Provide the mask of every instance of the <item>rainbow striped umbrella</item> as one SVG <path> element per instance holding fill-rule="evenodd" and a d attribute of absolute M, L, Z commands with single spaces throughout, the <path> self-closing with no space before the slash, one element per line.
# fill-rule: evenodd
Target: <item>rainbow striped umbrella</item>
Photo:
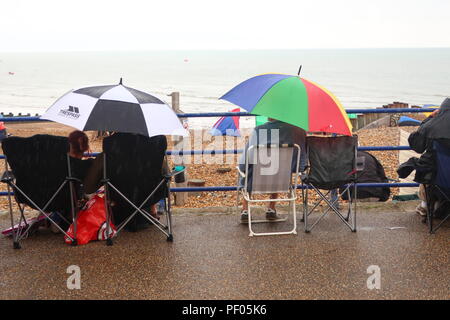
<path fill-rule="evenodd" d="M 326 89 L 310 81 L 297 76 L 278 74 L 262 74 L 249 79 L 239 84 L 224 95 L 220 99 L 226 100 L 241 107 L 249 112 L 253 114 L 270 117 L 302 128 L 307 131 L 314 132 L 322 132 L 348 135 L 352 135 L 352 126 L 347 114 L 338 100 Z"/>

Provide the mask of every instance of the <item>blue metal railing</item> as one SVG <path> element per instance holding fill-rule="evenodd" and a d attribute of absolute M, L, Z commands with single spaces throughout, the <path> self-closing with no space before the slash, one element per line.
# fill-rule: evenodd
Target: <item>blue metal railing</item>
<path fill-rule="evenodd" d="M 427 113 L 432 112 L 438 108 L 429 108 L 425 109 L 421 108 L 381 108 L 377 109 L 373 108 L 374 109 L 344 109 L 349 114 L 355 114 L 378 113 Z M 246 112 L 213 112 L 209 113 L 183 113 L 177 114 L 178 117 L 183 118 L 210 117 L 235 116 L 255 116 L 257 115 Z M 49 121 L 49 120 L 40 119 L 40 117 L 5 117 L 0 120 L 6 122 L 16 122 Z"/>
<path fill-rule="evenodd" d="M 166 151 L 166 155 L 182 156 L 185 155 L 209 155 L 232 154 L 241 154 L 243 151 L 243 149 L 233 149 L 229 150 L 179 150 L 181 151 L 174 150 L 170 150 Z M 363 151 L 389 151 L 408 150 L 412 149 L 408 146 L 363 146 L 358 148 L 358 150 Z M 100 153 L 88 153 L 84 156 L 91 157 L 95 157 Z M 0 159 L 4 159 L 5 157 L 4 155 L 0 155 Z"/>
<path fill-rule="evenodd" d="M 348 114 L 384 113 L 421 113 L 434 111 L 437 108 L 430 108 L 425 110 L 421 108 L 382 108 L 378 109 L 345 109 Z M 231 150 L 183 150 L 179 151 L 175 150 L 169 150 L 165 153 L 168 155 L 189 155 L 208 154 L 212 155 L 219 154 L 238 154 L 244 151 L 241 149 L 235 149 Z M 210 117 L 235 116 L 254 116 L 256 115 L 245 112 L 213 112 L 211 113 L 188 113 L 176 114 L 181 118 Z M 199 192 L 232 191 L 237 191 L 237 186 L 213 186 L 211 187 L 198 187 L 176 188 L 170 189 L 174 192 Z M 416 183 L 358 183 L 358 187 L 417 187 L 420 185 Z M 358 148 L 358 150 L 365 151 L 387 151 L 410 150 L 411 148 L 407 146 L 363 146 Z M 44 120 L 39 117 L 5 117 L 0 120 L 7 122 L 23 122 L 50 121 L 48 120 Z M 0 192 L 0 196 L 8 195 L 8 192 Z M 100 153 L 92 153 L 88 156 L 95 156 Z M 0 155 L 0 159 L 4 159 L 5 155 Z M 302 188 L 301 184 L 298 188 Z"/>
<path fill-rule="evenodd" d="M 237 191 L 237 186 L 213 186 L 211 187 L 178 187 L 170 188 L 171 192 L 220 192 Z M 387 187 L 391 188 L 398 187 L 417 187 L 420 185 L 417 183 L 357 183 L 356 185 L 359 187 Z M 296 189 L 305 189 L 307 186 L 298 185 Z M 9 192 L 0 192 L 0 196 L 7 196 Z M 11 193 L 12 196 L 15 193 Z"/>
<path fill-rule="evenodd" d="M 184 187 L 171 188 L 171 191 L 176 192 L 201 192 L 224 191 L 236 191 L 238 186 L 214 186 L 212 187 L 190 187 L 182 188 Z M 356 185 L 359 187 L 417 187 L 420 185 L 417 183 L 357 183 Z M 307 188 L 304 186 L 298 184 L 297 189 L 302 189 Z"/>
<path fill-rule="evenodd" d="M 377 109 L 345 109 L 346 113 L 350 114 L 383 113 L 425 113 L 432 112 L 438 108 L 430 108 L 425 110 L 422 108 L 383 108 Z M 234 116 L 255 116 L 257 115 L 246 112 L 212 112 L 210 113 L 189 113 L 177 114 L 179 118 L 184 118 L 189 117 L 187 118 L 204 117 L 211 117 Z"/>

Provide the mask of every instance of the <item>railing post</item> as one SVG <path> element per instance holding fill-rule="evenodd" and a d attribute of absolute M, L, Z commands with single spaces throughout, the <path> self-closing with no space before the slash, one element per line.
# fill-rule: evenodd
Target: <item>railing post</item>
<path fill-rule="evenodd" d="M 353 129 L 353 131 L 354 133 L 357 129 L 358 131 L 358 125 L 357 118 L 351 118 L 350 121 L 352 125 Z"/>
<path fill-rule="evenodd" d="M 179 92 L 173 92 L 169 95 L 172 99 L 172 108 L 176 114 L 183 113 L 180 109 L 180 101 L 179 96 L 180 96 Z M 180 206 L 184 205 L 186 201 L 188 196 L 188 192 L 180 192 L 174 194 L 175 201 L 175 205 Z M 184 144 L 184 136 L 172 136 L 172 140 L 174 144 L 173 149 L 177 151 L 182 151 Z M 183 172 L 184 176 L 184 179 L 179 177 L 178 180 L 179 182 L 175 181 L 176 187 L 187 187 L 188 183 L 187 174 L 187 169 Z M 185 166 L 184 157 L 179 155 L 174 157 L 174 165 L 181 165 Z"/>
<path fill-rule="evenodd" d="M 357 117 L 357 128 L 358 130 L 364 127 L 365 124 L 364 119 L 364 114 L 358 114 Z"/>

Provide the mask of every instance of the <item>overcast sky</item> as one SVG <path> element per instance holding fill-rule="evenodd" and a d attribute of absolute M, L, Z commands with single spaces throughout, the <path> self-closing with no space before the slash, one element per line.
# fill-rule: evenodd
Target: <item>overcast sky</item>
<path fill-rule="evenodd" d="M 0 0 L 0 51 L 136 50 L 193 49 L 264 49 L 405 47 L 450 47 L 450 0 L 247 0 L 187 0 L 181 1 L 155 0 Z"/>

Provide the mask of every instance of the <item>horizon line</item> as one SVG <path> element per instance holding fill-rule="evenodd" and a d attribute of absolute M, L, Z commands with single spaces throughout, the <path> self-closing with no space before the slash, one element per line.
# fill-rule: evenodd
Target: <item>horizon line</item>
<path fill-rule="evenodd" d="M 331 47 L 297 48 L 242 48 L 226 49 L 222 48 L 180 49 L 140 49 L 82 49 L 78 50 L 74 49 L 52 50 L 0 50 L 0 53 L 64 53 L 62 52 L 70 53 L 105 52 L 164 52 L 171 51 L 175 52 L 192 51 L 290 51 L 313 50 L 364 50 L 401 49 L 450 49 L 450 46 L 428 46 L 424 47 L 412 46 L 406 47 L 347 47 L 343 48 Z"/>

